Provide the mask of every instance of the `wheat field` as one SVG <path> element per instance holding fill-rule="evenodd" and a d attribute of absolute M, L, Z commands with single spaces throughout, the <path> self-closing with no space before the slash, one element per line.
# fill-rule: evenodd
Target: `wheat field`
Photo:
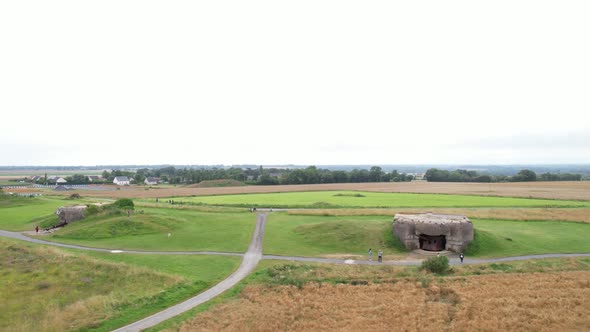
<path fill-rule="evenodd" d="M 198 315 L 181 326 L 181 331 L 339 331 L 553 331 L 586 331 L 590 329 L 590 272 L 572 272 L 487 275 L 436 279 L 427 284 L 414 280 L 401 280 L 385 284 L 372 284 L 358 286 L 308 283 L 301 290 L 294 286 L 269 286 L 259 285 L 246 287 L 238 298 L 216 306 L 212 309 Z"/>

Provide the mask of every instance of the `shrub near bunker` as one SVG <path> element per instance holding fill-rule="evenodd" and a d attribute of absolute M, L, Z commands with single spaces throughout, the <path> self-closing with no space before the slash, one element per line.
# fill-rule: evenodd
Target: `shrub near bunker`
<path fill-rule="evenodd" d="M 449 269 L 449 261 L 447 257 L 445 256 L 439 256 L 435 257 L 431 257 L 421 263 L 421 269 L 426 270 L 430 272 L 438 274 L 442 274 L 446 273 Z"/>
<path fill-rule="evenodd" d="M 122 198 L 124 199 L 119 199 L 113 203 L 113 206 L 123 209 L 128 209 L 133 210 L 134 208 L 134 204 L 132 200 L 127 198 Z"/>

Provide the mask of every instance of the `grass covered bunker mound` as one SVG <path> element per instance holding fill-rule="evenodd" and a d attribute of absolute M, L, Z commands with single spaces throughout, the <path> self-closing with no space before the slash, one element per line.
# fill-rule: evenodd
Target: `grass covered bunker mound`
<path fill-rule="evenodd" d="M 458 215 L 436 214 L 427 213 L 423 214 L 396 214 L 394 218 L 393 228 L 393 232 L 409 250 L 420 249 L 431 251 L 437 251 L 448 250 L 456 252 L 461 252 L 465 250 L 467 246 L 474 238 L 473 224 L 466 216 Z"/>

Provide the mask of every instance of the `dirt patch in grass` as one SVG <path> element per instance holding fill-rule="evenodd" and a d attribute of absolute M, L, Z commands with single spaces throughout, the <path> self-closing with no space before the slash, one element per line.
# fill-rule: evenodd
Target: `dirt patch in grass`
<path fill-rule="evenodd" d="M 180 331 L 211 330 L 235 331 L 242 330 L 267 331 L 388 331 L 392 330 L 415 331 L 468 330 L 491 331 L 523 331 L 590 330 L 590 272 L 577 272 L 510 274 L 439 278 L 424 282 L 400 279 L 389 283 L 370 283 L 342 284 L 308 283 L 302 287 L 292 286 L 272 286 L 256 285 L 246 287 L 237 298 L 216 306 L 188 321 L 181 327 Z"/>

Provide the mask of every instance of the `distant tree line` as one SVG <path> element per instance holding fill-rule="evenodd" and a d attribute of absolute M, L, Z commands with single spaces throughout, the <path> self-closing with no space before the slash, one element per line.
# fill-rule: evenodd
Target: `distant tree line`
<path fill-rule="evenodd" d="M 235 167 L 225 169 L 221 168 L 201 169 L 184 168 L 180 169 L 171 166 L 155 169 L 139 169 L 135 172 L 115 170 L 111 172 L 104 171 L 102 177 L 111 183 L 115 176 L 127 176 L 133 179 L 135 183 L 141 184 L 146 177 L 154 177 L 171 184 L 194 184 L 208 180 L 232 179 L 249 184 L 262 185 L 299 184 L 344 183 L 373 182 L 403 182 L 413 180 L 414 176 L 404 173 L 400 173 L 395 170 L 390 172 L 383 171 L 382 167 L 374 166 L 369 169 L 354 169 L 350 171 L 321 169 L 313 165 L 303 169 L 251 168 L 244 169 Z"/>
<path fill-rule="evenodd" d="M 485 183 L 496 182 L 516 182 L 539 181 L 582 181 L 582 174 L 560 173 L 544 173 L 538 176 L 534 171 L 526 169 L 521 170 L 516 174 L 512 176 L 480 174 L 475 171 L 462 170 L 460 169 L 452 171 L 430 168 L 425 174 L 425 179 L 430 182 L 481 182 Z"/>

